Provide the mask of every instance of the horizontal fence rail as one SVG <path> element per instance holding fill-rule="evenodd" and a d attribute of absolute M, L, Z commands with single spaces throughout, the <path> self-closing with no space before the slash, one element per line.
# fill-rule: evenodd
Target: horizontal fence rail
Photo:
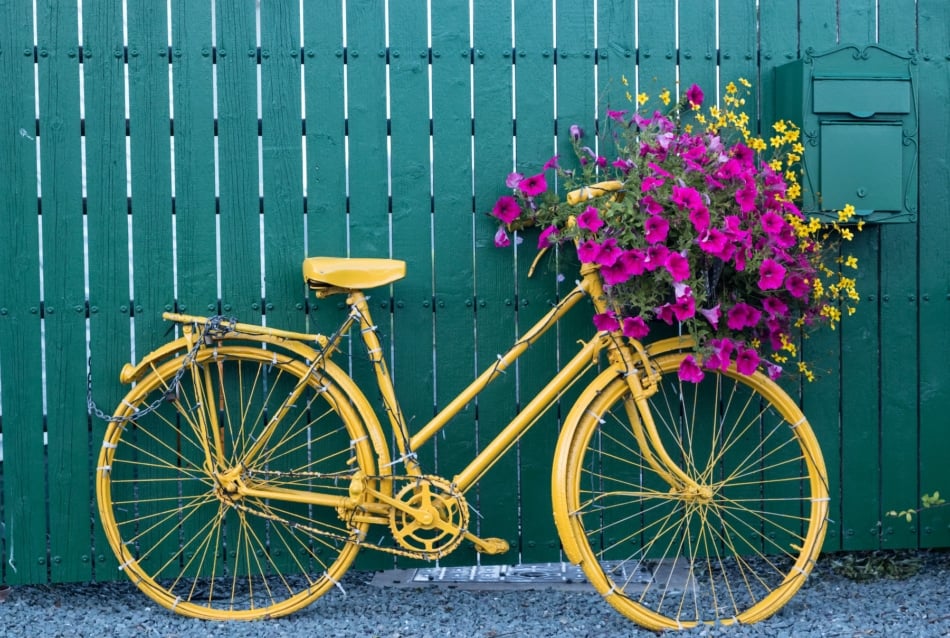
<path fill-rule="evenodd" d="M 87 406 L 88 386 L 97 405 L 108 412 L 124 394 L 117 371 L 167 339 L 162 311 L 226 315 L 294 330 L 328 330 L 344 311 L 336 299 L 313 301 L 300 278 L 300 261 L 308 255 L 394 257 L 409 262 L 407 278 L 372 294 L 402 406 L 411 423 L 422 424 L 547 308 L 573 276 L 570 256 L 553 257 L 529 280 L 536 236 L 530 233 L 504 251 L 493 246 L 494 225 L 486 218 L 510 171 L 535 172 L 553 155 L 570 156 L 569 129 L 575 123 L 594 134 L 606 108 L 632 108 L 629 99 L 700 84 L 713 101 L 727 82 L 744 77 L 754 82 L 748 112 L 759 127 L 774 121 L 773 67 L 843 43 L 876 44 L 913 54 L 920 74 L 918 222 L 868 227 L 855 241 L 862 305 L 839 332 L 806 341 L 805 356 L 817 364 L 820 380 L 801 388 L 801 401 L 826 454 L 834 502 L 825 550 L 950 546 L 950 515 L 930 511 L 909 523 L 885 512 L 914 506 L 923 492 L 948 489 L 946 412 L 950 396 L 945 344 L 950 342 L 950 262 L 943 258 L 950 235 L 946 100 L 950 97 L 950 5 L 944 0 L 531 0 L 341 0 L 257 1 L 0 0 L 0 117 L 3 124 L 0 259 L 7 269 L 0 291 L 0 581 L 11 584 L 115 579 L 119 572 L 97 521 L 93 473 L 105 426 Z M 472 496 L 481 534 L 507 538 L 518 554 L 500 560 L 534 562 L 560 559 L 549 499 L 550 465 L 561 414 L 554 413 L 497 466 Z M 554 341 L 534 348 L 510 371 L 511 385 L 486 391 L 423 454 L 423 466 L 450 476 L 529 399 L 589 325 L 583 316 L 561 326 Z M 355 343 L 349 371 L 359 380 L 369 380 L 371 371 Z M 392 566 L 392 558 L 365 555 L 363 567 Z M 474 563 L 474 552 L 461 548 L 452 561 Z"/>

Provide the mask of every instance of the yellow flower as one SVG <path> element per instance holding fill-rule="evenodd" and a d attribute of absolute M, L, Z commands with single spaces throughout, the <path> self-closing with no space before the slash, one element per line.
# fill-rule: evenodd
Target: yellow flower
<path fill-rule="evenodd" d="M 783 164 L 780 159 L 774 159 L 769 162 L 770 168 L 774 171 L 779 172 L 782 170 Z"/>
<path fill-rule="evenodd" d="M 622 75 L 621 78 L 622 83 L 624 86 L 628 86 L 629 84 L 628 80 L 625 75 Z"/>
<path fill-rule="evenodd" d="M 842 238 L 848 241 L 853 240 L 854 235 L 850 229 L 846 228 L 839 228 L 839 232 Z"/>
<path fill-rule="evenodd" d="M 641 105 L 646 103 L 649 99 L 649 98 L 648 94 L 644 93 L 639 93 L 637 96 L 637 102 Z"/>
<path fill-rule="evenodd" d="M 633 97 L 629 90 L 625 94 L 626 98 L 628 102 L 633 102 Z"/>
<path fill-rule="evenodd" d="M 853 256 L 849 256 L 845 262 L 845 266 L 855 269 L 858 267 L 858 262 L 857 258 Z"/>
<path fill-rule="evenodd" d="M 838 222 L 847 222 L 853 217 L 855 213 L 855 209 L 853 205 L 847 204 L 842 210 L 838 212 Z"/>
<path fill-rule="evenodd" d="M 776 132 L 783 133 L 787 130 L 787 123 L 783 120 L 774 123 L 773 128 Z"/>
<path fill-rule="evenodd" d="M 735 84 L 735 83 L 730 81 L 726 86 L 725 88 L 727 93 L 729 94 L 733 94 L 737 92 L 737 88 Z"/>
<path fill-rule="evenodd" d="M 663 104 L 669 106 L 671 99 L 670 92 L 668 89 L 664 89 L 659 95 L 659 99 L 663 102 Z"/>
<path fill-rule="evenodd" d="M 781 147 L 784 143 L 784 138 L 780 136 L 774 136 L 770 138 L 770 143 L 773 148 L 777 148 Z"/>
<path fill-rule="evenodd" d="M 752 86 L 750 82 L 745 78 L 741 76 L 738 80 L 741 84 L 747 88 L 749 88 Z"/>
<path fill-rule="evenodd" d="M 799 154 L 803 154 L 805 149 L 801 143 L 796 143 L 792 146 L 792 150 L 796 153 Z"/>
<path fill-rule="evenodd" d="M 753 138 L 750 142 L 750 148 L 756 151 L 764 151 L 767 147 L 766 143 L 760 138 Z"/>

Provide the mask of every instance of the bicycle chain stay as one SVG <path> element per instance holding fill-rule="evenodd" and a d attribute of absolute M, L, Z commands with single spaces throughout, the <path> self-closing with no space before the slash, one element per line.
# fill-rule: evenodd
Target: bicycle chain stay
<path fill-rule="evenodd" d="M 270 512 L 257 509 L 247 505 L 242 498 L 238 501 L 229 501 L 229 505 L 234 508 L 253 515 L 322 537 L 346 543 L 353 543 L 362 548 L 370 549 L 398 556 L 429 561 L 442 558 L 455 549 L 457 545 L 447 552 L 433 552 L 415 551 L 393 547 L 384 546 L 368 541 L 355 531 L 353 524 L 354 518 L 360 514 L 358 506 L 349 510 L 350 516 L 344 520 L 353 532 L 347 535 L 316 528 L 301 522 L 293 522 Z M 372 480 L 405 481 L 417 484 L 425 483 L 431 486 L 438 487 L 435 477 L 409 475 L 405 476 L 394 475 L 380 476 L 363 476 L 363 478 Z M 295 472 L 293 473 L 277 473 L 295 476 L 307 476 L 307 472 Z M 464 536 L 467 530 L 459 529 L 459 537 Z"/>
<path fill-rule="evenodd" d="M 127 416 L 117 416 L 108 414 L 98 407 L 92 396 L 92 376 L 91 355 L 87 363 L 87 409 L 94 417 L 109 423 L 124 423 L 139 419 L 157 410 L 163 404 L 174 399 L 177 395 L 177 389 L 185 373 L 201 347 L 215 338 L 216 334 L 222 336 L 234 331 L 229 327 L 237 323 L 235 317 L 226 317 L 222 315 L 217 315 L 207 318 L 201 333 L 187 353 L 182 358 L 182 364 L 168 384 L 168 390 L 161 396 L 144 408 L 134 410 L 132 414 Z"/>

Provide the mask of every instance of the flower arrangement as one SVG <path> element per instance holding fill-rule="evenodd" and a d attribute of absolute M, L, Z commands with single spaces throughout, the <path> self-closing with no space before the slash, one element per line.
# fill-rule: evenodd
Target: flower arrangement
<path fill-rule="evenodd" d="M 594 316 L 595 327 L 641 340 L 649 334 L 651 321 L 678 322 L 696 338 L 696 352 L 684 358 L 678 374 L 685 381 L 699 382 L 705 370 L 726 369 L 732 362 L 740 373 L 749 375 L 761 367 L 773 378 L 779 377 L 785 364 L 797 358 L 796 336 L 802 328 L 824 324 L 834 329 L 844 313 L 853 314 L 858 297 L 854 277 L 844 274 L 858 268 L 854 256 L 838 257 L 837 243 L 853 239 L 851 205 L 839 212 L 839 222 L 829 226 L 808 218 L 793 203 L 801 195 L 796 169 L 803 152 L 799 129 L 787 121 L 776 122 L 769 142 L 750 133 L 747 114 L 741 111 L 745 101 L 735 83 L 728 83 L 723 96 L 724 109 L 713 106 L 702 112 L 703 91 L 693 84 L 671 108 L 669 90 L 657 96 L 670 110 L 645 115 L 635 110 L 608 110 L 599 147 L 612 146 L 612 153 L 600 153 L 585 142 L 584 131 L 576 124 L 569 129 L 579 167 L 567 169 L 556 155 L 535 175 L 510 174 L 506 183 L 513 193 L 499 198 L 490 213 L 502 222 L 494 238 L 498 247 L 510 244 L 509 234 L 531 224 L 541 228 L 538 249 L 564 242 L 576 243 L 579 260 L 599 266 L 610 311 Z M 547 183 L 552 172 L 558 184 L 568 191 L 584 188 L 590 198 L 576 203 L 565 202 Z M 805 363 L 797 360 L 798 371 L 811 381 L 815 376 Z M 650 100 L 642 93 L 635 98 L 640 107 Z M 751 84 L 740 78 L 747 92 Z"/>

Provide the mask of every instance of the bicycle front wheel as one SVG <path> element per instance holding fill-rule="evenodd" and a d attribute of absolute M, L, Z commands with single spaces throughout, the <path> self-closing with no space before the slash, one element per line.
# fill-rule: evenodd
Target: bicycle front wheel
<path fill-rule="evenodd" d="M 701 383 L 682 383 L 676 373 L 685 354 L 668 354 L 653 360 L 661 373 L 658 389 L 638 411 L 625 379 L 604 377 L 599 387 L 588 389 L 570 413 L 556 453 L 553 483 L 555 518 L 565 551 L 574 563 L 579 563 L 596 589 L 623 615 L 652 630 L 684 628 L 703 623 L 751 623 L 767 618 L 787 602 L 804 582 L 820 550 L 826 527 L 828 496 L 826 472 L 816 437 L 798 407 L 781 388 L 760 373 L 748 376 L 707 371 Z M 647 419 L 653 419 L 656 435 L 648 437 Z"/>
<path fill-rule="evenodd" d="M 326 504 L 345 498 L 356 476 L 375 476 L 375 455 L 364 425 L 343 390 L 320 369 L 312 370 L 300 360 L 257 347 L 223 346 L 198 349 L 190 365 L 177 358 L 158 366 L 127 394 L 108 428 L 99 458 L 96 486 L 102 525 L 122 569 L 145 594 L 165 607 L 187 616 L 220 620 L 249 620 L 285 615 L 303 607 L 335 586 L 354 558 L 368 524 L 342 520 L 334 507 L 293 499 L 303 493 L 323 495 Z M 263 498 L 240 493 L 245 485 L 265 490 L 285 490 L 286 498 Z"/>

